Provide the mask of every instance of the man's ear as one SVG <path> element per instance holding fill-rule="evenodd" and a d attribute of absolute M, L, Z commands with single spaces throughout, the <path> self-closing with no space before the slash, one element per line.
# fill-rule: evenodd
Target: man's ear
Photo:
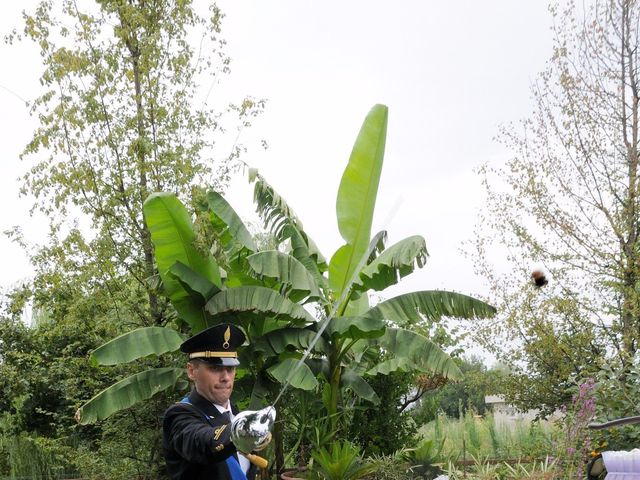
<path fill-rule="evenodd" d="M 195 379 L 195 370 L 197 369 L 197 365 L 193 362 L 189 361 L 187 364 L 187 369 L 186 367 L 188 378 L 192 381 L 196 380 Z"/>

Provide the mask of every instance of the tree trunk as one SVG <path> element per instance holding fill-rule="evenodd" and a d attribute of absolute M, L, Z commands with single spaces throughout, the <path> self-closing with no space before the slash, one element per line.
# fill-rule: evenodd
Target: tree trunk
<path fill-rule="evenodd" d="M 137 145 L 135 149 L 139 178 L 139 199 L 141 207 L 149 194 L 146 167 L 146 145 L 145 141 L 146 135 L 144 123 L 144 110 L 142 96 L 141 76 L 139 58 L 140 60 L 140 52 L 136 41 L 134 45 L 131 39 L 127 42 L 127 46 L 131 54 L 135 93 L 136 113 L 137 139 Z M 145 278 L 147 279 L 153 276 L 155 272 L 155 265 L 153 249 L 149 232 L 145 222 L 142 222 L 140 229 L 141 240 L 144 256 L 144 268 Z M 145 285 L 149 302 L 150 313 L 153 324 L 159 325 L 162 324 L 162 315 L 159 308 L 158 302 L 158 298 L 155 292 Z"/>

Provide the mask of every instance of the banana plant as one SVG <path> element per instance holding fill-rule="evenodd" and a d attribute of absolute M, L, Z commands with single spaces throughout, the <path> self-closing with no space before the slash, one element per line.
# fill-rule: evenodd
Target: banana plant
<path fill-rule="evenodd" d="M 255 384 L 265 393 L 264 385 L 274 378 L 282 384 L 292 383 L 291 372 L 306 379 L 296 378 L 296 387 L 317 388 L 314 378 L 325 377 L 323 396 L 329 418 L 336 419 L 342 391 L 347 388 L 364 399 L 377 403 L 378 397 L 366 380 L 366 376 L 389 373 L 399 369 L 433 372 L 452 379 L 460 379 L 461 373 L 450 357 L 426 337 L 411 330 L 414 325 L 425 320 L 437 321 L 441 316 L 470 318 L 492 316 L 496 310 L 483 302 L 461 294 L 441 291 L 422 291 L 401 295 L 371 307 L 368 301 L 368 291 L 382 291 L 425 264 L 428 254 L 423 237 L 412 236 L 386 248 L 386 232 L 380 232 L 372 237 L 371 227 L 384 154 L 388 112 L 387 107 L 377 104 L 366 117 L 341 180 L 336 206 L 338 227 L 345 242 L 333 255 L 328 263 L 304 230 L 301 222 L 283 198 L 254 170 L 250 171 L 250 180 L 255 182 L 254 201 L 265 225 L 280 244 L 288 247 L 286 253 L 279 250 L 255 253 L 245 257 L 249 267 L 247 274 L 256 277 L 275 292 L 301 305 L 313 304 L 304 311 L 321 312 L 314 318 L 300 318 L 298 323 L 289 323 L 278 328 L 272 323 L 280 317 L 271 307 L 276 297 L 267 295 L 263 286 L 242 286 L 241 296 L 220 293 L 204 306 L 212 316 L 256 314 L 253 321 L 270 324 L 251 348 L 256 354 L 279 360 L 267 368 L 268 375 Z M 365 367 L 366 349 L 382 349 L 390 355 L 384 363 Z M 313 351 L 302 366 L 296 359 L 313 345 Z M 227 231 L 233 231 L 232 223 L 220 222 Z M 313 338 L 321 333 L 319 342 L 313 344 Z"/>
<path fill-rule="evenodd" d="M 412 331 L 412 326 L 427 319 L 434 321 L 443 316 L 472 318 L 494 315 L 494 308 L 480 301 L 454 292 L 424 291 L 402 295 L 369 307 L 368 291 L 382 291 L 424 264 L 428 255 L 423 237 L 413 236 L 386 248 L 384 231 L 371 237 L 371 227 L 384 154 L 388 110 L 377 104 L 365 119 L 340 184 L 336 208 L 339 230 L 345 242 L 327 262 L 285 200 L 255 171 L 250 171 L 250 180 L 255 183 L 254 200 L 259 214 L 282 248 L 260 252 L 240 217 L 219 193 L 211 191 L 206 195 L 210 219 L 216 233 L 217 261 L 194 248 L 195 235 L 186 209 L 173 194 L 156 193 L 145 202 L 144 213 L 155 249 L 156 261 L 163 288 L 181 320 L 194 332 L 223 321 L 232 321 L 244 327 L 250 342 L 241 360 L 252 373 L 239 379 L 238 388 L 248 387 L 254 405 L 277 392 L 279 384 L 309 390 L 318 388 L 318 378 L 325 378 L 323 397 L 329 418 L 336 418 L 342 390 L 348 389 L 363 398 L 376 403 L 378 398 L 365 377 L 402 369 L 433 372 L 455 380 L 462 375 L 452 359 L 429 339 Z M 82 424 L 97 420 L 184 381 L 177 369 L 155 369 L 128 378 L 98 394 L 80 409 L 78 415 Z M 120 363 L 177 349 L 183 337 L 172 335 L 169 328 L 161 331 L 142 329 L 119 337 L 92 353 L 93 362 L 106 364 Z M 388 354 L 383 364 L 366 364 L 367 349 L 384 349 Z M 301 364 L 302 353 L 311 349 L 311 355 Z"/>
<path fill-rule="evenodd" d="M 256 402 L 275 387 L 266 370 L 273 371 L 276 379 L 290 367 L 291 359 L 281 355 L 284 349 L 308 345 L 311 332 L 303 329 L 316 321 L 298 301 L 305 297 L 316 298 L 320 295 L 310 274 L 294 257 L 286 258 L 276 252 L 258 252 L 253 238 L 236 213 L 221 195 L 210 191 L 207 196 L 210 219 L 221 247 L 218 253 L 224 268 L 209 254 L 204 254 L 195 247 L 196 234 L 187 209 L 173 193 L 154 193 L 144 203 L 144 214 L 154 248 L 162 289 L 175 309 L 179 322 L 192 334 L 227 319 L 243 326 L 250 339 L 263 337 L 278 329 L 283 334 L 277 356 L 269 357 L 274 346 L 259 342 L 250 342 L 255 346 L 245 352 L 244 366 L 258 362 L 263 379 L 256 375 L 245 377 L 253 380 Z M 82 424 L 93 423 L 145 400 L 164 390 L 187 388 L 184 368 L 152 368 L 132 375 L 101 391 L 77 410 L 75 419 Z M 111 340 L 91 353 L 90 360 L 95 365 L 116 365 L 177 351 L 184 338 L 174 327 L 141 327 Z M 309 389 L 316 385 L 315 377 L 308 368 L 302 368 L 289 382 L 295 387 Z M 273 289 L 273 281 L 259 280 L 273 273 L 274 268 L 279 271 L 289 289 L 284 295 Z"/>

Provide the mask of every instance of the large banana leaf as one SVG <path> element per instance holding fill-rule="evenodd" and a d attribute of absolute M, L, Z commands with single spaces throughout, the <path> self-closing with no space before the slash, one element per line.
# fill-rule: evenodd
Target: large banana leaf
<path fill-rule="evenodd" d="M 315 269 L 321 272 L 326 271 L 326 260 L 318 249 L 314 241 L 305 233 L 301 222 L 287 203 L 263 177 L 256 173 L 249 181 L 255 181 L 254 194 L 254 201 L 258 213 L 262 218 L 266 228 L 272 232 L 280 243 L 290 238 L 293 250 L 303 248 L 305 257 L 311 258 L 316 266 Z M 301 256 L 295 255 L 302 263 L 306 263 Z"/>
<path fill-rule="evenodd" d="M 308 329 L 292 328 L 280 328 L 255 339 L 251 345 L 252 349 L 257 352 L 261 352 L 267 356 L 274 356 L 286 351 L 289 346 L 299 350 L 307 350 L 316 336 L 316 332 Z M 326 346 L 322 337 L 320 337 L 315 344 L 314 349 L 317 352 L 323 353 L 327 351 Z"/>
<path fill-rule="evenodd" d="M 247 258 L 250 266 L 258 275 L 273 278 L 287 287 L 288 297 L 295 301 L 299 301 L 307 297 L 318 299 L 320 296 L 320 291 L 311 273 L 306 269 L 302 263 L 292 256 L 275 250 L 269 250 L 256 253 Z"/>
<path fill-rule="evenodd" d="M 78 409 L 76 413 L 76 421 L 81 424 L 91 424 L 104 419 L 117 412 L 130 407 L 142 401 L 150 398 L 160 392 L 173 387 L 184 374 L 184 369 L 170 368 L 157 368 L 138 373 L 122 380 L 102 391 Z"/>
<path fill-rule="evenodd" d="M 443 291 L 419 291 L 400 295 L 380 303 L 368 310 L 363 316 L 387 320 L 392 322 L 399 326 L 417 324 L 426 318 L 430 321 L 437 321 L 442 317 L 467 318 L 484 318 L 493 316 L 496 312 L 495 308 L 477 299 L 459 293 Z"/>
<path fill-rule="evenodd" d="M 359 316 L 369 309 L 368 295 L 357 288 L 353 288 L 358 280 L 358 276 L 353 273 L 353 278 L 348 281 L 345 285 L 349 290 L 343 291 L 337 296 L 336 313 L 342 316 Z M 386 239 L 386 231 L 379 231 L 371 240 L 367 248 L 362 257 L 356 266 L 357 269 L 362 269 L 369 262 L 375 260 L 377 253 L 384 250 L 384 243 Z M 348 269 L 349 265 L 341 263 L 350 261 L 350 257 L 347 253 L 351 248 L 348 244 L 338 250 L 332 259 L 332 265 L 338 269 L 343 268 Z"/>
<path fill-rule="evenodd" d="M 370 254 L 368 260 L 365 262 L 368 264 L 374 261 L 378 255 L 384 251 L 386 247 L 387 234 L 387 230 L 382 230 L 375 234 L 372 238 L 370 242 L 367 250 Z"/>
<path fill-rule="evenodd" d="M 212 224 L 217 229 L 226 252 L 231 253 L 238 250 L 238 246 L 243 247 L 253 253 L 258 250 L 253 237 L 235 211 L 223 197 L 218 193 L 214 191 L 209 191 L 207 195 Z"/>
<path fill-rule="evenodd" d="M 268 371 L 272 376 L 282 384 L 288 381 L 291 386 L 305 390 L 312 390 L 316 388 L 318 384 L 317 380 L 309 367 L 304 362 L 300 363 L 299 359 L 291 358 L 287 358 L 279 363 L 269 368 Z"/>
<path fill-rule="evenodd" d="M 328 381 L 330 374 L 330 366 L 328 360 L 325 358 L 307 358 L 305 362 L 315 376 L 322 375 Z"/>
<path fill-rule="evenodd" d="M 287 225 L 283 230 L 283 238 L 289 240 L 291 248 L 290 254 L 304 265 L 316 281 L 316 284 L 324 288 L 326 285 L 326 280 L 322 273 L 327 270 L 326 262 L 320 254 L 312 254 L 311 246 L 312 242 L 309 238 L 305 236 L 292 225 Z"/>
<path fill-rule="evenodd" d="M 352 370 L 346 367 L 343 367 L 341 377 L 341 388 L 349 388 L 357 395 L 377 405 L 380 403 L 380 399 L 372 387 L 368 384 L 364 378 Z"/>
<path fill-rule="evenodd" d="M 303 307 L 291 301 L 274 290 L 265 287 L 253 286 L 242 286 L 221 291 L 208 301 L 205 308 L 210 315 L 217 315 L 232 312 L 252 312 L 261 316 L 276 316 L 281 319 L 296 323 L 315 323 L 316 321 Z"/>
<path fill-rule="evenodd" d="M 216 285 L 221 286 L 220 272 L 218 266 L 212 258 L 202 256 L 197 250 L 194 245 L 195 236 L 190 218 L 186 209 L 173 193 L 154 193 L 148 197 L 143 206 L 145 221 L 149 229 L 155 249 L 156 263 L 166 292 L 180 317 L 188 322 L 195 334 L 207 326 L 206 316 L 202 310 L 192 302 L 189 293 L 182 287 L 177 279 L 168 274 L 170 268 L 178 261 L 183 263 Z"/>
<path fill-rule="evenodd" d="M 364 291 L 372 289 L 377 291 L 381 291 L 392 285 L 397 283 L 401 278 L 413 272 L 416 264 L 420 268 L 425 264 L 428 253 L 424 239 L 420 236 L 411 236 L 393 245 L 386 249 L 376 258 L 364 268 L 360 272 L 359 278 L 355 283 L 354 287 Z"/>
<path fill-rule="evenodd" d="M 282 229 L 287 225 L 294 225 L 299 231 L 303 231 L 303 227 L 302 223 L 289 205 L 262 176 L 256 173 L 249 181 L 255 181 L 254 192 L 254 201 L 257 212 L 262 219 L 266 228 L 271 231 L 278 240 L 282 241 Z"/>
<path fill-rule="evenodd" d="M 337 218 L 339 230 L 346 244 L 339 248 L 331 259 L 329 267 L 329 285 L 338 297 L 348 287 L 355 270 L 366 253 L 369 242 L 374 211 L 384 154 L 388 113 L 387 107 L 383 105 L 375 105 L 366 117 L 355 143 L 347 166 L 343 174 L 339 188 L 336 206 Z"/>
<path fill-rule="evenodd" d="M 387 328 L 383 336 L 372 341 L 394 355 L 398 361 L 379 364 L 367 372 L 369 374 L 388 373 L 389 367 L 395 364 L 398 368 L 402 366 L 402 360 L 406 360 L 408 369 L 412 369 L 439 374 L 453 380 L 458 380 L 462 378 L 462 373 L 451 357 L 442 350 L 434 343 L 427 338 L 417 333 L 403 329 Z"/>
<path fill-rule="evenodd" d="M 325 331 L 326 334 L 330 336 L 336 335 L 341 338 L 346 337 L 352 339 L 375 338 L 384 334 L 385 329 L 385 325 L 382 319 L 371 317 L 356 317 L 334 317 L 330 319 Z"/>
<path fill-rule="evenodd" d="M 267 402 L 268 397 L 270 393 L 269 384 L 277 385 L 268 379 L 263 377 L 267 375 L 258 374 L 251 391 L 250 401 L 249 405 L 249 409 L 259 409 L 264 407 Z"/>
<path fill-rule="evenodd" d="M 178 261 L 171 266 L 168 273 L 180 283 L 183 288 L 190 296 L 192 302 L 202 308 L 210 298 L 221 290 L 206 278 L 190 268 L 182 262 Z"/>
<path fill-rule="evenodd" d="M 174 330 L 170 328 L 156 327 L 143 327 L 126 333 L 115 338 L 99 347 L 92 352 L 90 357 L 91 361 L 94 365 L 112 365 L 129 362 L 152 354 L 159 355 L 171 351 L 177 350 L 184 339 Z"/>

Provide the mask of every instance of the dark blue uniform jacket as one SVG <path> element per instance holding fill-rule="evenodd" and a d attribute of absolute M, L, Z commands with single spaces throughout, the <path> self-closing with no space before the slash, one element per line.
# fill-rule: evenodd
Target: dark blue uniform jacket
<path fill-rule="evenodd" d="M 221 414 L 213 404 L 193 390 L 186 399 L 169 407 L 165 413 L 163 425 L 163 449 L 169 475 L 172 480 L 235 480 L 243 478 L 237 459 L 237 451 L 230 439 L 230 420 L 227 414 Z M 247 480 L 255 480 L 256 467 L 252 465 L 247 475 Z M 237 408 L 232 404 L 233 415 L 238 413 Z"/>

